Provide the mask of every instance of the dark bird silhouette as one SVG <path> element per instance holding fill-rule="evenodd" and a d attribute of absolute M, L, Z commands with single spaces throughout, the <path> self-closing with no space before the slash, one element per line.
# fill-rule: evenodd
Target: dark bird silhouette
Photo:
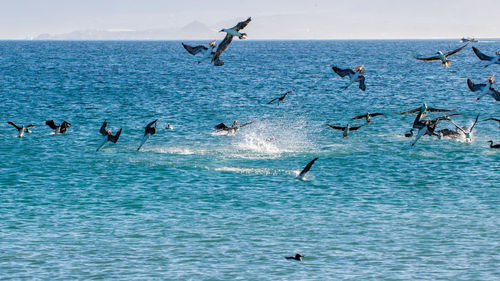
<path fill-rule="evenodd" d="M 489 56 L 479 51 L 480 50 L 475 47 L 472 47 L 473 50 L 477 57 L 482 61 L 486 61 L 489 63 L 484 66 L 485 68 L 491 65 L 496 64 L 500 65 L 500 51 L 496 52 L 495 56 Z"/>
<path fill-rule="evenodd" d="M 355 66 L 354 70 L 350 69 L 341 69 L 335 66 L 332 67 L 332 70 L 336 73 L 341 77 L 349 76 L 350 80 L 347 86 L 344 87 L 344 91 L 346 89 L 352 84 L 356 82 L 359 83 L 358 86 L 362 91 L 366 91 L 365 79 L 364 74 L 365 70 L 363 65 Z"/>
<path fill-rule="evenodd" d="M 482 121 L 494 121 L 498 123 L 500 129 L 500 119 L 494 118 L 488 118 Z"/>
<path fill-rule="evenodd" d="M 466 43 L 465 45 L 455 50 L 449 52 L 445 54 L 444 55 L 442 51 L 438 51 L 435 56 L 424 58 L 418 57 L 414 57 L 415 59 L 425 61 L 435 61 L 439 60 L 441 61 L 441 65 L 444 66 L 449 67 L 451 64 L 451 60 L 448 60 L 448 57 L 452 55 L 457 53 L 463 49 L 468 45 Z"/>
<path fill-rule="evenodd" d="M 104 121 L 99 131 L 102 136 L 103 134 L 104 138 L 101 144 L 97 149 L 96 152 L 100 150 L 106 143 L 110 141 L 111 142 L 116 143 L 118 140 L 122 131 L 122 127 L 115 135 L 112 135 L 112 131 L 111 129 L 107 129 L 106 131 L 107 123 L 108 122 Z"/>
<path fill-rule="evenodd" d="M 416 113 L 436 112 L 449 112 L 454 110 L 440 109 L 436 108 L 428 107 L 426 103 L 424 103 L 421 107 L 417 107 L 417 108 L 402 112 L 393 112 L 396 114 L 400 115 Z M 420 116 L 423 117 L 423 116 L 424 115 Z"/>
<path fill-rule="evenodd" d="M 296 178 L 296 179 L 303 180 L 305 175 L 308 173 L 312 166 L 318 158 L 317 157 L 315 158 L 307 164 L 304 168 L 299 174 Z"/>
<path fill-rule="evenodd" d="M 286 256 L 285 259 L 289 260 L 293 260 L 302 261 L 302 257 L 304 257 L 300 254 L 298 253 L 297 252 L 295 256 Z"/>
<path fill-rule="evenodd" d="M 239 121 L 237 120 L 233 122 L 233 124 L 229 127 L 227 126 L 223 123 L 217 124 L 219 125 L 214 126 L 214 129 L 218 131 L 225 131 L 229 133 L 227 134 L 236 134 L 240 128 L 251 124 L 253 123 L 253 121 L 245 123 L 241 125 L 237 125 L 239 124 Z"/>
<path fill-rule="evenodd" d="M 67 129 L 72 125 L 64 120 L 61 125 L 56 125 L 54 121 L 53 120 L 49 120 L 44 123 L 47 125 L 52 129 L 56 131 L 54 132 L 57 134 L 61 134 L 66 133 Z"/>
<path fill-rule="evenodd" d="M 199 64 L 209 58 L 213 58 L 214 54 L 215 54 L 214 49 L 217 45 L 217 42 L 214 40 L 209 43 L 209 47 L 203 46 L 205 45 L 192 46 L 182 43 L 182 46 L 192 55 L 194 55 L 201 54 L 202 56 L 200 60 L 198 60 L 198 64 Z"/>
<path fill-rule="evenodd" d="M 493 144 L 493 141 L 491 140 L 487 142 L 491 143 L 490 144 L 490 148 L 496 149 L 500 149 L 500 144 Z"/>
<path fill-rule="evenodd" d="M 137 150 L 138 152 L 144 144 L 150 137 L 156 133 L 157 125 L 157 120 L 155 120 L 145 126 L 145 131 L 144 136 Z"/>
<path fill-rule="evenodd" d="M 280 97 L 273 99 L 266 104 L 270 104 L 276 101 L 278 101 L 277 104 L 278 106 L 281 103 L 283 103 L 288 94 L 289 94 L 294 91 L 292 90 L 291 90 L 285 93 Z"/>
<path fill-rule="evenodd" d="M 367 124 L 370 124 L 371 122 L 371 117 L 380 116 L 385 115 L 382 113 L 374 113 L 372 114 L 368 112 L 367 114 L 357 116 L 351 119 L 351 120 L 364 119 L 365 119 Z"/>
<path fill-rule="evenodd" d="M 325 124 L 329 127 L 333 129 L 343 131 L 343 138 L 347 138 L 350 131 L 354 131 L 359 129 L 365 125 L 351 127 L 348 123 L 345 127 L 333 125 L 327 124 Z"/>
<path fill-rule="evenodd" d="M 488 78 L 486 82 L 487 83 L 480 83 L 476 84 L 474 83 L 469 79 L 467 79 L 467 84 L 469 88 L 472 92 L 480 92 L 481 94 L 477 99 L 478 102 L 483 96 L 487 94 L 493 97 L 496 101 L 500 101 L 500 91 L 492 87 L 493 84 L 495 80 L 493 75 L 489 77 Z"/>
<path fill-rule="evenodd" d="M 235 26 L 231 28 L 226 29 L 222 29 L 218 32 L 226 32 L 226 35 L 222 42 L 219 45 L 212 59 L 212 63 L 213 62 L 215 66 L 221 66 L 224 64 L 222 60 L 220 60 L 220 56 L 227 48 L 232 41 L 234 36 L 236 36 L 240 39 L 246 39 L 246 33 L 240 33 L 239 31 L 243 29 L 250 23 L 251 19 L 251 17 L 250 16 L 247 20 L 240 22 Z"/>

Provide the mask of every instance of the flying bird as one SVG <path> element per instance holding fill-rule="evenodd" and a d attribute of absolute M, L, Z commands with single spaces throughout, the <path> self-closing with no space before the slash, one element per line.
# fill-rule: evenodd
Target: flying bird
<path fill-rule="evenodd" d="M 433 119 L 427 119 L 423 120 L 421 119 L 425 114 L 425 112 L 419 112 L 416 118 L 410 131 L 411 134 L 405 135 L 405 136 L 409 137 L 413 136 L 413 129 L 417 129 L 418 131 L 414 141 L 411 146 L 412 148 L 416 144 L 421 137 L 425 135 L 441 137 L 435 133 L 435 129 L 440 121 L 452 121 L 450 117 L 456 115 L 460 114 L 454 114 L 441 116 Z"/>
<path fill-rule="evenodd" d="M 500 129 L 500 119 L 494 118 L 489 118 L 482 121 L 496 121 L 498 124 Z"/>
<path fill-rule="evenodd" d="M 201 59 L 198 60 L 198 64 L 199 64 L 209 58 L 213 57 L 215 53 L 214 50 L 217 45 L 217 43 L 214 39 L 213 41 L 209 42 L 208 47 L 204 46 L 205 45 L 192 46 L 182 43 L 182 45 L 191 55 L 195 55 L 200 54 L 202 55 Z"/>
<path fill-rule="evenodd" d="M 346 89 L 352 84 L 356 82 L 359 83 L 358 86 L 362 91 L 366 91 L 365 79 L 364 74 L 365 70 L 363 65 L 355 66 L 354 70 L 350 69 L 341 69 L 335 66 L 332 67 L 332 70 L 341 77 L 349 76 L 350 80 L 347 86 L 344 87 L 344 91 Z"/>
<path fill-rule="evenodd" d="M 54 121 L 53 120 L 49 120 L 44 123 L 47 125 L 52 129 L 56 131 L 54 132 L 57 134 L 62 134 L 66 133 L 67 129 L 72 125 L 64 120 L 61 125 L 56 125 Z"/>
<path fill-rule="evenodd" d="M 144 136 L 137 150 L 138 152 L 144 144 L 150 137 L 156 133 L 157 124 L 157 120 L 155 120 L 145 126 L 145 131 Z"/>
<path fill-rule="evenodd" d="M 110 141 L 114 143 L 116 143 L 118 140 L 122 131 L 122 127 L 115 135 L 112 135 L 112 131 L 111 129 L 107 129 L 106 131 L 107 123 L 108 122 L 104 121 L 99 131 L 104 137 L 102 142 L 97 149 L 96 152 L 100 150 L 106 143 Z"/>
<path fill-rule="evenodd" d="M 456 124 L 453 120 L 450 120 L 455 126 L 457 130 L 459 130 L 464 134 L 466 142 L 471 142 L 472 140 L 472 131 L 478 121 L 479 115 L 478 113 L 473 124 L 470 129 L 464 126 L 465 127 L 461 127 Z"/>
<path fill-rule="evenodd" d="M 357 116 L 351 119 L 351 120 L 364 119 L 365 119 L 367 124 L 370 124 L 371 122 L 371 117 L 380 116 L 385 114 L 381 113 L 374 113 L 372 114 L 368 112 L 367 114 Z"/>
<path fill-rule="evenodd" d="M 454 110 L 440 109 L 436 108 L 428 107 L 426 103 L 424 103 L 421 107 L 417 107 L 417 108 L 402 112 L 393 112 L 396 114 L 400 115 L 416 113 L 436 112 L 449 112 Z M 422 115 L 421 117 L 423 117 Z"/>
<path fill-rule="evenodd" d="M 18 126 L 14 123 L 10 121 L 7 123 L 11 125 L 18 130 L 18 137 L 24 137 L 24 133 L 31 133 L 31 132 L 30 128 L 35 126 L 34 124 L 26 125 L 28 126 L 21 125 L 21 127 Z"/>
<path fill-rule="evenodd" d="M 493 141 L 491 140 L 487 142 L 491 143 L 490 144 L 490 148 L 496 149 L 500 149 L 500 144 L 493 144 Z"/>
<path fill-rule="evenodd" d="M 435 56 L 425 58 L 415 57 L 414 58 L 418 60 L 427 61 L 434 61 L 439 60 L 441 61 L 441 65 L 444 66 L 449 67 L 451 64 L 451 60 L 448 60 L 448 57 L 459 52 L 467 46 L 467 44 L 465 44 L 465 45 L 455 50 L 449 52 L 445 54 L 441 51 L 438 51 Z"/>
<path fill-rule="evenodd" d="M 479 51 L 479 49 L 472 47 L 473 50 L 477 57 L 482 61 L 486 61 L 488 62 L 485 66 L 485 68 L 491 65 L 496 64 L 500 65 L 500 51 L 495 52 L 495 56 L 489 56 Z"/>
<path fill-rule="evenodd" d="M 325 124 L 328 126 L 333 129 L 338 130 L 344 131 L 343 132 L 343 138 L 347 138 L 350 131 L 354 131 L 357 130 L 365 125 L 366 124 L 364 124 L 360 126 L 351 127 L 350 124 L 347 124 L 345 127 L 332 125 L 328 124 Z"/>
<path fill-rule="evenodd" d="M 253 123 L 253 121 L 245 123 L 241 125 L 237 125 L 239 124 L 239 121 L 237 120 L 233 122 L 233 124 L 229 127 L 227 126 L 223 123 L 217 124 L 219 125 L 214 126 L 214 129 L 218 131 L 226 131 L 229 136 L 229 134 L 233 135 L 237 133 L 241 127 L 243 127 L 249 125 Z"/>
<path fill-rule="evenodd" d="M 315 158 L 307 164 L 304 168 L 299 174 L 296 178 L 296 179 L 303 180 L 305 175 L 306 175 L 311 168 L 312 166 L 318 158 L 317 157 Z"/>
<path fill-rule="evenodd" d="M 488 78 L 486 82 L 487 83 L 480 83 L 476 84 L 471 81 L 470 79 L 467 79 L 467 84 L 469 88 L 472 92 L 479 92 L 482 94 L 475 100 L 479 101 L 483 96 L 487 94 L 493 97 L 496 101 L 500 101 L 500 91 L 492 87 L 493 83 L 495 82 L 494 75 L 493 75 L 489 77 Z"/>
<path fill-rule="evenodd" d="M 251 19 L 251 17 L 250 16 L 247 20 L 240 22 L 235 26 L 231 28 L 226 29 L 222 29 L 218 32 L 226 32 L 226 35 L 222 42 L 219 45 L 212 59 L 212 63 L 213 62 L 215 66 L 221 66 L 224 64 L 222 60 L 220 60 L 220 56 L 227 48 L 232 41 L 234 36 L 236 36 L 240 39 L 246 39 L 246 33 L 240 33 L 239 31 L 243 29 L 250 23 Z"/>
<path fill-rule="evenodd" d="M 278 106 L 281 103 L 283 103 L 288 94 L 294 91 L 295 90 L 290 90 L 285 93 L 280 97 L 274 99 L 268 102 L 267 104 L 270 104 L 276 101 L 278 101 L 277 104 Z"/>
<path fill-rule="evenodd" d="M 304 257 L 300 254 L 298 253 L 297 252 L 295 256 L 286 256 L 285 259 L 289 260 L 293 260 L 302 261 L 302 257 Z"/>

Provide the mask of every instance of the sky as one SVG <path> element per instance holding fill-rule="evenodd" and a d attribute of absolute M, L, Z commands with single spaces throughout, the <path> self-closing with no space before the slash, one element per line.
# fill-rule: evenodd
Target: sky
<path fill-rule="evenodd" d="M 0 0 L 0 39 L 23 39 L 35 37 L 41 34 L 63 34 L 82 30 L 135 31 L 169 29 L 176 30 L 194 21 L 198 21 L 215 31 L 223 27 L 228 27 L 252 15 L 253 22 L 246 29 L 250 39 L 325 39 L 452 38 L 460 38 L 466 36 L 481 38 L 500 38 L 500 32 L 500 3 L 496 0 L 418 0 L 413 1 L 399 0 L 274 0 L 204 0 L 70 0 Z"/>

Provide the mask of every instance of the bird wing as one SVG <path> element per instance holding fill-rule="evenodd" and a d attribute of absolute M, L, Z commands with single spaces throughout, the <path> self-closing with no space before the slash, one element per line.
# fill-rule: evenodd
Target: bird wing
<path fill-rule="evenodd" d="M 224 52 L 232 41 L 233 40 L 233 36 L 229 34 L 227 34 L 224 39 L 219 45 L 212 59 L 212 62 L 216 62 L 216 65 L 219 60 L 220 55 Z"/>
<path fill-rule="evenodd" d="M 470 134 L 471 133 L 474 127 L 478 121 L 479 115 L 478 113 L 476 117 L 476 118 L 473 124 L 469 130 Z"/>
<path fill-rule="evenodd" d="M 230 127 L 228 127 L 223 123 L 221 123 L 219 124 L 215 126 L 214 125 L 214 129 L 219 130 L 226 130 Z"/>
<path fill-rule="evenodd" d="M 120 128 L 120 130 L 113 136 L 114 135 L 109 135 L 108 138 L 108 140 L 114 143 L 116 143 L 118 140 L 122 131 L 122 128 Z"/>
<path fill-rule="evenodd" d="M 208 48 L 202 45 L 200 45 L 193 47 L 189 45 L 182 43 L 182 45 L 190 54 L 195 55 L 201 52 L 203 51 L 201 50 L 208 50 Z"/>
<path fill-rule="evenodd" d="M 449 117 L 453 116 L 460 115 L 462 114 L 455 113 L 455 114 L 446 115 L 435 118 L 430 121 L 432 122 L 445 121 L 449 121 L 452 119 Z"/>
<path fill-rule="evenodd" d="M 500 123 L 500 119 L 494 118 L 489 118 L 482 121 L 489 121 L 490 120 L 495 121 Z"/>
<path fill-rule="evenodd" d="M 353 75 L 356 73 L 353 70 L 349 69 L 341 69 L 337 67 L 333 66 L 332 69 L 335 73 L 337 73 L 340 77 L 351 76 L 349 75 Z"/>
<path fill-rule="evenodd" d="M 441 59 L 437 56 L 434 56 L 425 58 L 413 57 L 418 60 L 425 61 L 432 61 L 439 60 Z"/>
<path fill-rule="evenodd" d="M 240 128 L 251 124 L 255 122 L 253 121 L 249 122 L 243 124 L 239 126 Z"/>
<path fill-rule="evenodd" d="M 477 49 L 478 48 L 472 47 L 473 50 L 477 57 L 481 60 L 485 61 L 489 61 L 493 59 L 494 57 L 489 56 L 484 54 Z"/>
<path fill-rule="evenodd" d="M 235 26 L 231 29 L 236 29 L 234 30 L 238 31 L 245 28 L 250 22 L 251 21 L 251 17 L 250 16 L 247 20 L 240 22 Z"/>
<path fill-rule="evenodd" d="M 459 52 L 467 46 L 469 44 L 466 44 L 461 47 L 455 50 L 449 52 L 443 55 L 446 57 L 450 56 Z"/>
<path fill-rule="evenodd" d="M 420 111 L 420 107 L 417 108 L 403 112 L 393 112 L 396 114 L 400 115 L 409 114 L 413 113 L 418 112 Z"/>
<path fill-rule="evenodd" d="M 145 128 L 145 134 L 144 132 L 145 137 L 148 133 L 152 133 L 153 129 L 152 131 L 152 126 L 156 124 L 157 120 L 157 119 L 153 121 L 148 124 L 147 125 Z"/>
<path fill-rule="evenodd" d="M 65 121 L 63 121 L 61 125 L 61 127 L 67 128 L 71 126 L 71 124 Z"/>
<path fill-rule="evenodd" d="M 449 112 L 454 110 L 440 109 L 428 107 L 427 111 L 432 112 Z"/>
<path fill-rule="evenodd" d="M 350 127 L 349 130 L 350 131 L 354 131 L 359 129 L 365 125 L 361 125 L 361 126 Z"/>
<path fill-rule="evenodd" d="M 107 136 L 108 135 L 106 129 L 107 123 L 108 122 L 104 121 L 99 131 L 103 136 Z"/>
<path fill-rule="evenodd" d="M 30 124 L 26 126 L 24 127 L 26 128 L 30 128 L 36 126 L 34 124 Z"/>
<path fill-rule="evenodd" d="M 54 122 L 53 120 L 49 120 L 44 123 L 47 125 L 52 129 L 57 130 L 57 126 Z"/>
<path fill-rule="evenodd" d="M 338 130 L 343 130 L 341 131 L 345 130 L 345 127 L 331 125 L 329 124 L 325 124 L 328 126 L 333 129 Z"/>
<path fill-rule="evenodd" d="M 412 144 L 411 147 L 413 147 L 416 143 L 425 133 L 426 131 L 427 133 L 427 126 L 422 126 L 424 127 L 420 128 L 416 136 L 415 140 Z"/>
<path fill-rule="evenodd" d="M 457 128 L 455 129 L 459 129 L 462 133 L 466 134 L 466 132 L 452 120 L 449 121 Z"/>
<path fill-rule="evenodd" d="M 279 99 L 281 99 L 279 97 L 277 98 L 275 98 L 268 102 L 267 104 L 270 104 Z"/>
<path fill-rule="evenodd" d="M 473 83 L 470 79 L 467 79 L 467 84 L 469 88 L 472 92 L 475 92 L 480 90 L 482 91 L 485 86 L 486 88 L 486 84 L 482 83 L 478 83 L 478 84 Z"/>
<path fill-rule="evenodd" d="M 373 116 L 371 117 L 380 116 L 384 115 L 384 113 L 374 113 L 369 115 Z"/>
<path fill-rule="evenodd" d="M 302 178 L 311 168 L 314 163 L 318 158 L 317 157 L 315 158 L 306 165 L 305 167 L 300 173 L 297 177 L 298 178 Z"/>
<path fill-rule="evenodd" d="M 7 123 L 11 125 L 14 127 L 18 130 L 20 130 L 20 127 L 19 127 L 14 123 L 10 121 Z"/>
<path fill-rule="evenodd" d="M 351 120 L 353 120 L 362 119 L 367 117 L 367 114 L 363 114 L 365 115 L 361 115 L 351 118 Z"/>
<path fill-rule="evenodd" d="M 364 75 L 360 75 L 359 78 L 360 79 L 359 82 L 359 88 L 363 91 L 365 91 L 366 90 L 365 79 Z"/>
<path fill-rule="evenodd" d="M 500 91 L 497 90 L 497 89 L 490 87 L 490 89 L 493 93 L 491 95 L 496 101 L 500 101 Z"/>

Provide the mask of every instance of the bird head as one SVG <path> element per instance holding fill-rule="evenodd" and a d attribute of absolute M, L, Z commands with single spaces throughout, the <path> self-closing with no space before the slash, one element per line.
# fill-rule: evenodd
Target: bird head
<path fill-rule="evenodd" d="M 226 30 L 227 29 L 222 29 L 218 32 L 225 32 Z"/>

